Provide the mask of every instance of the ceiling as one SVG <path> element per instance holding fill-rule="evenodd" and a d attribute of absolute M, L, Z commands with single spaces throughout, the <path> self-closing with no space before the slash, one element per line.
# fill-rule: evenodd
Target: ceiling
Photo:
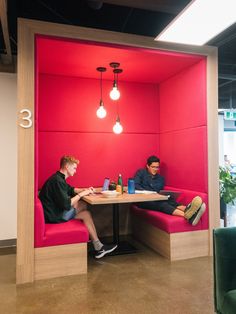
<path fill-rule="evenodd" d="M 103 75 L 103 80 L 113 80 L 114 76 L 112 67 L 110 67 L 110 63 L 115 61 L 120 63 L 119 68 L 122 68 L 122 73 L 119 74 L 119 81 L 148 83 L 157 84 L 168 79 L 178 73 L 202 60 L 205 60 L 205 56 L 154 49 L 146 49 L 122 45 L 94 43 L 90 44 L 86 41 L 81 41 L 37 35 L 36 40 L 37 69 L 39 73 L 55 75 L 72 76 L 77 77 L 98 79 L 101 75 L 95 70 L 99 66 L 104 66 L 108 69 Z"/>
<path fill-rule="evenodd" d="M 17 17 L 33 19 L 80 26 L 148 36 L 155 38 L 170 22 L 190 1 L 190 0 L 130 0 L 110 0 L 106 1 L 96 0 L 64 1 L 66 0 L 37 0 L 33 1 L 27 0 L 0 0 L 0 15 L 2 28 L 0 30 L 0 71 L 10 69 L 17 54 Z M 208 43 L 219 48 L 219 108 L 236 108 L 236 25 L 234 25 Z"/>

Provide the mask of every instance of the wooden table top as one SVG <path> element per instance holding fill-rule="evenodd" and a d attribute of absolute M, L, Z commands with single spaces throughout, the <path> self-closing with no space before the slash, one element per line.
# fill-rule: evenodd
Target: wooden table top
<path fill-rule="evenodd" d="M 103 204 L 107 204 L 126 203 L 132 203 L 139 202 L 154 201 L 167 200 L 168 196 L 161 195 L 157 193 L 147 194 L 129 194 L 125 191 L 124 193 L 115 197 L 110 197 L 108 198 L 101 194 L 91 194 L 83 197 L 82 199 L 88 203 L 92 205 Z"/>

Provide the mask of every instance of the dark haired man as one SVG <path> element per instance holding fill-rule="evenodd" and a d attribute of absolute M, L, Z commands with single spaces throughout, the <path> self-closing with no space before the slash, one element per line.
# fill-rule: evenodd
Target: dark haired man
<path fill-rule="evenodd" d="M 167 214 L 172 215 L 180 216 L 188 220 L 190 224 L 195 225 L 198 223 L 206 208 L 206 206 L 203 202 L 200 196 L 196 196 L 189 205 L 185 206 L 177 202 L 172 198 L 164 201 L 154 201 L 137 203 L 138 207 L 155 211 L 159 211 Z M 137 171 L 134 178 L 135 182 L 135 190 L 146 190 L 158 192 L 163 189 L 165 184 L 164 177 L 159 174 L 160 160 L 157 156 L 153 155 L 147 158 L 146 168 Z"/>
<path fill-rule="evenodd" d="M 83 190 L 76 188 L 70 186 L 66 181 L 67 178 L 75 174 L 79 161 L 72 156 L 63 156 L 60 161 L 60 170 L 51 176 L 44 184 L 40 192 L 39 197 L 42 203 L 44 211 L 45 221 L 48 223 L 61 223 L 73 219 L 79 219 L 83 221 L 87 228 L 95 250 L 95 258 L 100 258 L 114 250 L 118 245 L 103 245 L 98 238 L 95 226 L 91 215 L 87 208 L 87 206 L 85 202 L 81 200 L 82 197 L 94 192 L 92 187 Z"/>

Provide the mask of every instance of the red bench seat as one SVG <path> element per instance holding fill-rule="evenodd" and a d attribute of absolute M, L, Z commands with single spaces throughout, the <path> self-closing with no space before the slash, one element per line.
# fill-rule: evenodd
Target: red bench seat
<path fill-rule="evenodd" d="M 131 205 L 131 213 L 132 217 L 131 222 L 133 236 L 160 254 L 171 260 L 178 260 L 208 255 L 208 243 L 209 239 L 208 234 L 208 209 L 204 214 L 197 225 L 193 226 L 184 218 L 144 209 L 139 208 L 138 205 Z M 171 187 L 165 187 L 169 190 L 176 190 L 181 191 L 181 194 L 177 200 L 180 204 L 186 205 L 197 195 L 201 196 L 207 206 L 207 194 L 188 190 L 178 189 Z"/>
<path fill-rule="evenodd" d="M 138 204 L 131 207 L 131 213 L 135 215 L 146 222 L 168 233 L 173 233 L 191 231 L 201 230 L 208 229 L 208 215 L 206 211 L 197 225 L 193 226 L 189 224 L 187 220 L 177 216 L 169 215 L 163 213 L 139 208 Z M 166 187 L 167 190 L 176 190 L 181 191 L 181 193 L 177 200 L 180 204 L 186 205 L 197 195 L 201 196 L 203 200 L 207 205 L 207 194 L 188 190 L 178 189 L 171 187 Z"/>
<path fill-rule="evenodd" d="M 169 215 L 166 214 L 161 212 L 157 212 L 149 210 L 139 208 L 135 205 L 133 205 L 131 209 L 132 213 L 141 219 L 150 224 L 168 233 L 184 232 L 186 231 L 201 230 L 202 228 L 202 223 L 201 221 L 195 226 L 190 225 L 187 220 L 177 216 Z"/>
<path fill-rule="evenodd" d="M 35 207 L 35 247 L 41 247 L 61 245 L 68 244 L 81 243 L 85 243 L 89 241 L 89 234 L 87 229 L 83 222 L 79 220 L 75 219 L 71 220 L 67 222 L 56 224 L 51 224 L 45 223 L 43 208 L 40 200 L 37 197 Z"/>

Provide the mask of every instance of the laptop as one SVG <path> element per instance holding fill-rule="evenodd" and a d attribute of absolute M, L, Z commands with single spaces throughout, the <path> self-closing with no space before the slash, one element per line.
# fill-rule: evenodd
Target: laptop
<path fill-rule="evenodd" d="M 110 180 L 107 176 L 104 180 L 103 187 L 102 186 L 102 191 L 105 191 L 109 189 L 109 186 Z"/>
<path fill-rule="evenodd" d="M 175 200 L 178 198 L 181 193 L 180 191 L 165 190 L 161 190 L 160 189 L 159 194 L 171 197 L 172 198 Z"/>
<path fill-rule="evenodd" d="M 106 177 L 104 180 L 103 185 L 101 191 L 99 190 L 100 191 L 96 191 L 95 187 L 94 190 L 93 194 L 103 194 L 100 192 L 109 190 L 109 187 L 110 179 Z"/>

